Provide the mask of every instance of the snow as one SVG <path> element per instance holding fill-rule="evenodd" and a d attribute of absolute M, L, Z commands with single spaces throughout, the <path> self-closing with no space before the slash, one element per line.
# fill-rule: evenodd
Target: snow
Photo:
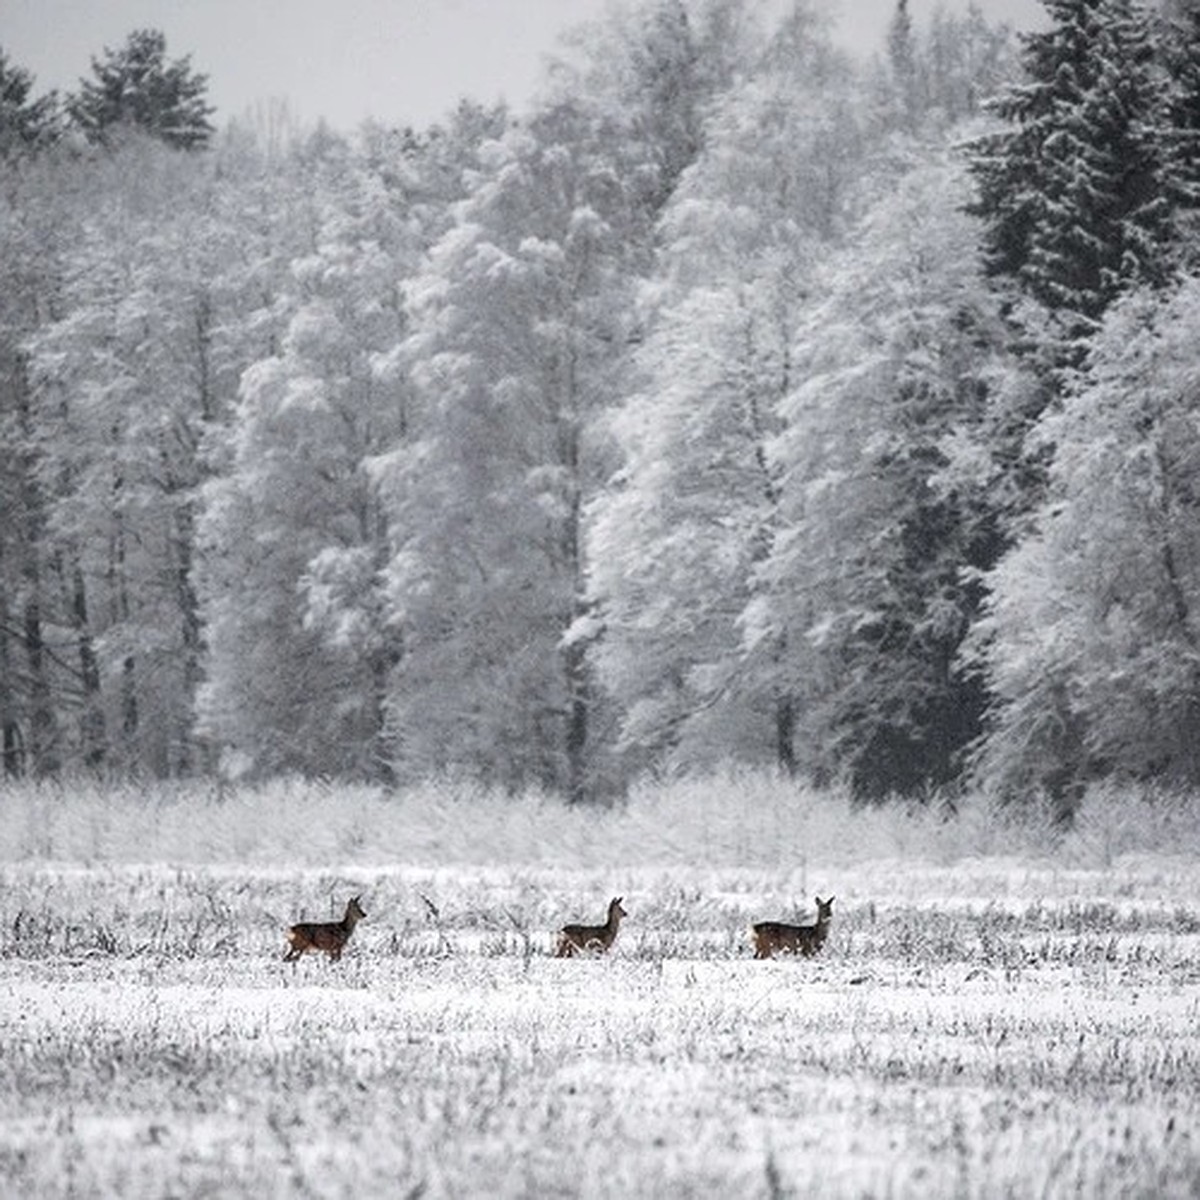
<path fill-rule="evenodd" d="M 1200 1125 L 1200 922 L 1194 907 L 1200 867 L 1193 859 L 1142 854 L 1089 870 L 1015 857 L 942 864 L 867 860 L 840 873 L 832 938 L 820 958 L 758 962 L 749 957 L 748 918 L 794 911 L 794 880 L 768 871 L 628 866 L 618 874 L 630 914 L 609 957 L 575 960 L 552 958 L 554 920 L 576 916 L 615 885 L 611 870 L 521 867 L 357 868 L 369 912 L 341 961 L 281 962 L 288 895 L 329 885 L 329 875 L 284 868 L 14 864 L 0 869 L 0 1025 L 6 1030 L 6 1070 L 0 1080 L 0 1154 L 22 1195 L 57 1195 L 69 1188 L 134 1197 L 216 1190 L 223 1194 L 531 1195 L 698 1195 L 1183 1194 L 1200 1179 L 1200 1151 L 1190 1130 Z"/>

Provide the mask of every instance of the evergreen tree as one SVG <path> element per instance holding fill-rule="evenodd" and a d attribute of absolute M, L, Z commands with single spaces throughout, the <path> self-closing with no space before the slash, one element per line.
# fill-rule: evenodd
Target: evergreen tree
<path fill-rule="evenodd" d="M 102 57 L 92 59 L 93 79 L 81 79 L 79 92 L 68 99 L 68 114 L 91 142 L 107 143 L 120 127 L 136 127 L 178 149 L 204 148 L 214 131 L 208 119 L 215 110 L 206 101 L 207 77 L 191 70 L 190 56 L 168 62 L 165 36 L 158 30 L 144 29 L 131 33 L 122 47 L 116 50 L 106 48 Z"/>
<path fill-rule="evenodd" d="M 1177 198 L 1179 231 L 1177 241 L 1179 262 L 1184 271 L 1194 271 L 1200 263 L 1200 3 L 1178 4 L 1178 12 L 1163 18 L 1157 27 L 1159 53 L 1173 82 L 1168 95 L 1165 150 L 1168 156 L 1173 192 Z"/>
<path fill-rule="evenodd" d="M 921 110 L 920 84 L 917 51 L 912 19 L 908 7 L 908 0 L 896 0 L 896 6 L 887 31 L 887 56 L 893 84 L 898 97 L 903 127 L 911 131 L 915 128 Z"/>
<path fill-rule="evenodd" d="M 1167 166 L 1162 128 L 1163 94 L 1145 12 L 1130 0 L 1045 0 L 1052 27 L 1025 36 L 1022 57 L 1029 81 L 1008 88 L 994 107 L 1009 127 L 973 142 L 969 154 L 979 193 L 971 211 L 983 218 L 990 271 L 1015 280 L 1022 291 L 1050 313 L 1058 329 L 1059 362 L 1079 362 L 1079 340 L 1091 332 L 1107 307 L 1124 291 L 1143 282 L 1161 286 L 1170 276 L 1173 186 Z"/>
<path fill-rule="evenodd" d="M 41 149 L 56 141 L 60 131 L 59 121 L 58 98 L 54 92 L 36 99 L 32 98 L 34 80 L 31 73 L 14 65 L 0 47 L 0 161 L 20 151 Z"/>

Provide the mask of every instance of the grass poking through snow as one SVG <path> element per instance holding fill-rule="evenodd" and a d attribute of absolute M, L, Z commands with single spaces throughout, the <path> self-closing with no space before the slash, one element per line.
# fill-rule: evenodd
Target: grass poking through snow
<path fill-rule="evenodd" d="M 1190 1196 L 1200 1179 L 1200 862 L 1184 808 L 1099 838 L 1094 823 L 1053 841 L 970 814 L 957 826 L 931 814 L 852 810 L 835 798 L 795 795 L 768 781 L 719 782 L 645 797 L 629 810 L 596 817 L 520 800 L 508 824 L 495 798 L 407 797 L 322 789 L 237 794 L 221 802 L 86 791 L 65 797 L 34 789 L 7 799 L 0 883 L 0 1171 L 14 1196 L 457 1196 Z M 797 919 L 818 893 L 838 895 L 830 941 L 815 960 L 754 962 L 747 930 L 752 919 Z M 316 957 L 285 965 L 283 931 L 292 920 L 336 920 L 349 895 L 361 892 L 367 914 L 338 965 Z M 554 929 L 567 920 L 601 921 L 609 896 L 623 894 L 629 915 L 608 958 L 553 959 Z M 315 838 L 289 839 L 288 812 L 319 829 Z"/>

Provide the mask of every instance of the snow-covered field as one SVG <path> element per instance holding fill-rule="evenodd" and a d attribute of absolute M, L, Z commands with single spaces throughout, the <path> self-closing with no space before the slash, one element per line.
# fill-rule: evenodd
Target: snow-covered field
<path fill-rule="evenodd" d="M 728 806 L 687 792 L 664 802 L 677 810 L 659 838 L 626 814 L 584 818 L 528 803 L 505 816 L 483 804 L 394 806 L 332 791 L 314 796 L 262 795 L 222 806 L 99 797 L 16 796 L 0 838 L 0 1170 L 6 1194 L 26 1196 L 921 1196 L 1194 1196 L 1200 1188 L 1200 864 L 1185 816 L 1166 845 L 1140 846 L 1111 819 L 1041 849 L 1014 833 L 1003 855 L 994 823 L 949 828 L 923 816 L 885 819 L 810 801 L 803 843 L 720 822 Z M 750 956 L 749 921 L 796 915 L 815 892 L 837 894 L 831 939 L 819 960 L 756 962 Z M 333 918 L 356 891 L 368 913 L 340 964 L 307 956 L 294 968 L 281 962 L 288 921 Z M 608 959 L 552 958 L 553 929 L 567 919 L 599 920 L 610 895 L 622 894 L 630 914 Z M 284 860 L 281 810 L 328 818 Z M 765 823 L 782 801 L 746 792 L 737 802 Z"/>

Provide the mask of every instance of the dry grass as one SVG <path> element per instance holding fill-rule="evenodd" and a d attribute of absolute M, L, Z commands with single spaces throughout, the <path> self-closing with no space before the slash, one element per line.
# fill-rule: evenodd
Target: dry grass
<path fill-rule="evenodd" d="M 678 865 L 655 848 L 618 866 L 524 863 L 486 866 L 360 862 L 352 849 L 326 867 L 215 863 L 33 862 L 0 867 L 0 1017 L 7 1034 L 0 1084 L 0 1167 L 15 1195 L 40 1196 L 809 1196 L 1193 1195 L 1200 1184 L 1200 864 L 1188 856 L 1140 853 L 1085 867 L 1050 856 L 904 858 L 890 837 L 883 856 L 841 861 L 831 832 L 827 854 L 783 870 L 748 864 Z M 832 937 L 820 959 L 761 963 L 750 959 L 749 920 L 796 915 L 815 890 L 838 893 Z M 281 963 L 287 922 L 337 916 L 347 895 L 361 891 L 368 914 L 342 962 Z M 631 912 L 608 959 L 553 959 L 553 930 L 566 918 L 597 912 L 617 892 Z M 209 826 L 210 839 L 254 837 Z"/>
<path fill-rule="evenodd" d="M 1002 856 L 1053 860 L 1061 869 L 1105 867 L 1134 853 L 1200 855 L 1200 806 L 1195 797 L 1175 793 L 1137 795 L 1099 787 L 1089 795 L 1071 832 L 1060 831 L 1037 804 L 1018 810 L 1000 808 L 983 796 L 958 802 L 952 811 L 940 803 L 859 807 L 839 793 L 815 792 L 769 775 L 734 774 L 635 789 L 627 804 L 610 810 L 572 809 L 537 795 L 511 797 L 446 782 L 393 795 L 376 788 L 335 787 L 289 780 L 233 790 L 200 783 L 147 789 L 82 781 L 10 787 L 3 798 L 4 821 L 0 825 L 0 862 L 247 864 L 293 868 L 345 862 L 369 865 L 601 868 L 633 863 L 666 867 L 756 868 L 788 873 L 890 859 L 947 863 Z"/>

